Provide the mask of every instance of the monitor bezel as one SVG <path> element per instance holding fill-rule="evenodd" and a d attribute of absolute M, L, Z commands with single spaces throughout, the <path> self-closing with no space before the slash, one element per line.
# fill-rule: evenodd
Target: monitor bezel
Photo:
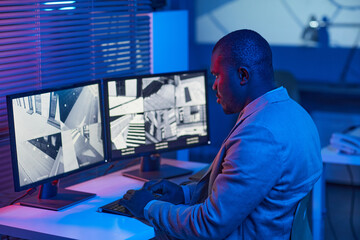
<path fill-rule="evenodd" d="M 107 142 L 104 109 L 103 98 L 104 100 L 104 92 L 102 82 L 101 80 L 91 80 L 93 81 L 82 82 L 69 85 L 51 87 L 38 90 L 29 91 L 12 94 L 6 96 L 7 110 L 8 118 L 9 134 L 13 176 L 14 188 L 16 192 L 22 191 L 31 188 L 39 186 L 43 184 L 51 182 L 79 172 L 84 171 L 97 166 L 104 164 L 108 162 L 107 147 Z M 58 91 L 74 88 L 90 86 L 91 85 L 97 85 L 99 93 L 99 100 L 100 116 L 102 128 L 103 144 L 104 156 L 103 160 L 95 163 L 80 167 L 77 169 L 44 179 L 21 186 L 20 183 L 20 177 L 18 165 L 18 161 L 16 145 L 15 130 L 15 124 L 14 120 L 12 100 L 18 98 Z"/>
<path fill-rule="evenodd" d="M 109 161 L 114 161 L 130 159 L 140 157 L 148 156 L 152 154 L 158 154 L 180 150 L 184 150 L 190 148 L 209 145 L 211 144 L 210 139 L 209 103 L 209 99 L 207 90 L 208 86 L 208 78 L 206 69 L 199 70 L 182 71 L 161 73 L 145 74 L 138 75 L 118 76 L 120 77 L 112 76 L 103 79 L 104 91 L 104 107 L 106 126 L 106 134 L 108 138 L 107 144 Z M 146 152 L 130 154 L 121 156 L 115 153 L 118 153 L 122 150 L 113 150 L 111 140 L 110 126 L 109 105 L 108 82 L 113 81 L 124 81 L 128 79 L 141 78 L 148 78 L 162 76 L 168 76 L 186 74 L 197 74 L 195 73 L 203 74 L 204 78 L 205 95 L 206 123 L 207 140 L 197 143 L 192 144 L 185 147 L 184 146 L 174 147 L 164 149 L 160 149 Z"/>

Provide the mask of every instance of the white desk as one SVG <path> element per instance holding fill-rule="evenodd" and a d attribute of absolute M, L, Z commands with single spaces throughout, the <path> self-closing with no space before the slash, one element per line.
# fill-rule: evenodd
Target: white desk
<path fill-rule="evenodd" d="M 119 198 L 129 189 L 133 189 L 140 188 L 144 182 L 122 176 L 121 171 L 119 171 L 69 187 L 69 189 L 87 192 L 97 193 L 96 197 L 60 211 L 53 211 L 15 205 L 4 207 L 0 209 L 0 234 L 29 239 L 37 239 L 35 240 L 50 239 L 54 240 L 61 239 L 84 239 L 88 240 L 95 239 L 121 239 L 138 240 L 148 239 L 154 236 L 153 228 L 136 219 L 127 217 L 104 213 L 97 213 L 98 208 Z M 161 161 L 164 163 L 197 171 L 208 165 L 203 163 L 189 162 L 170 160 L 166 159 Z M 188 176 L 174 179 L 172 180 L 178 183 L 187 179 Z"/>
<path fill-rule="evenodd" d="M 326 215 L 325 200 L 326 182 L 323 174 L 318 182 L 315 185 L 313 190 L 312 211 L 312 220 L 313 234 L 314 240 L 324 240 L 324 218 Z M 350 155 L 338 153 L 337 150 L 329 146 L 324 148 L 323 148 L 321 152 L 322 156 L 324 169 L 323 173 L 325 173 L 326 163 L 331 163 L 349 165 L 356 165 L 360 166 L 360 156 L 354 155 Z"/>

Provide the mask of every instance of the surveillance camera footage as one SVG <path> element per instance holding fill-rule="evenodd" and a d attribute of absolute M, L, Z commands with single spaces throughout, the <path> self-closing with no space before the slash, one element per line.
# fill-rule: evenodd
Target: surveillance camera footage
<path fill-rule="evenodd" d="M 194 137 L 207 136 L 206 109 L 205 78 L 202 73 L 188 73 L 186 74 L 163 75 L 147 77 L 142 77 L 109 81 L 108 85 L 110 128 L 111 141 L 113 150 L 135 149 L 151 150 L 151 148 L 157 149 L 157 146 L 163 148 L 168 148 L 168 144 L 172 144 L 172 146 L 193 143 L 185 140 Z M 198 144 L 198 140 L 193 142 Z"/>
<path fill-rule="evenodd" d="M 104 153 L 101 116 L 99 100 L 99 89 L 97 84 L 56 91 L 16 98 L 12 100 L 18 166 L 20 186 L 25 185 L 75 170 L 88 165 L 99 162 L 104 160 Z"/>

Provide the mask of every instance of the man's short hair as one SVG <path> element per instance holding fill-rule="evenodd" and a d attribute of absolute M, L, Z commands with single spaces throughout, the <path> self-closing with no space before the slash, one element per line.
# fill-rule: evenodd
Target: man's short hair
<path fill-rule="evenodd" d="M 268 43 L 261 35 L 254 31 L 246 29 L 242 29 L 230 33 L 226 35 L 218 41 L 214 47 L 213 52 L 219 48 L 220 49 L 225 61 L 236 66 L 245 66 L 257 71 L 261 74 L 272 74 L 273 70 L 272 61 L 272 52 L 270 47 Z"/>

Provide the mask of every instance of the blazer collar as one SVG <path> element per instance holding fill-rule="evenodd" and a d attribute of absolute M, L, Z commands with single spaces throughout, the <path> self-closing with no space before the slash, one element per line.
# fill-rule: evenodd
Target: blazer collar
<path fill-rule="evenodd" d="M 282 86 L 268 92 L 249 103 L 240 113 L 238 118 L 237 123 L 239 123 L 246 118 L 256 111 L 261 108 L 263 108 L 263 106 L 267 104 L 281 101 L 288 100 L 289 98 L 288 94 L 285 88 Z"/>
<path fill-rule="evenodd" d="M 259 109 L 264 107 L 267 104 L 282 101 L 289 99 L 289 97 L 286 89 L 282 87 L 280 87 L 266 93 L 249 103 L 240 113 L 238 117 L 237 121 L 234 126 L 231 130 L 226 138 L 224 139 L 223 143 L 223 145 L 238 126 L 239 126 L 241 122 L 253 113 Z"/>

